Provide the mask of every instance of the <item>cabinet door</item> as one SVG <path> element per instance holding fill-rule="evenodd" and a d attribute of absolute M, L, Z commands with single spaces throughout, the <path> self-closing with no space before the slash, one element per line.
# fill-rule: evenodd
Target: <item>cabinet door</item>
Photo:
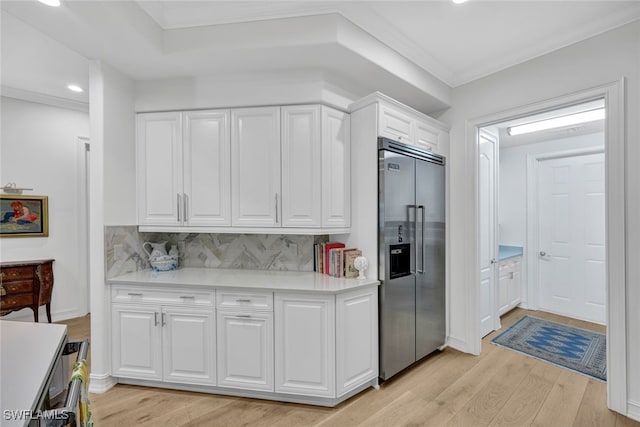
<path fill-rule="evenodd" d="M 250 390 L 273 391 L 274 387 L 273 376 L 273 313 L 219 310 L 217 316 L 217 366 L 218 386 Z"/>
<path fill-rule="evenodd" d="M 188 384 L 202 384 L 215 385 L 215 321 L 213 309 L 205 310 L 163 307 L 161 321 L 163 334 L 163 361 L 164 381 Z"/>
<path fill-rule="evenodd" d="M 415 145 L 420 148 L 427 151 L 432 151 L 440 154 L 439 145 L 439 137 L 440 131 L 426 123 L 421 121 L 417 121 L 416 126 L 416 141 Z"/>
<path fill-rule="evenodd" d="M 518 257 L 513 260 L 513 274 L 509 289 L 509 303 L 512 308 L 517 306 L 521 301 L 521 284 L 522 258 Z"/>
<path fill-rule="evenodd" d="M 509 311 L 509 305 L 510 301 L 509 296 L 509 291 L 511 283 L 511 276 L 512 270 L 510 261 L 501 261 L 499 264 L 498 297 L 499 303 L 499 316 Z"/>
<path fill-rule="evenodd" d="M 379 135 L 403 143 L 413 145 L 414 143 L 414 118 L 387 105 L 381 103 L 379 106 Z"/>
<path fill-rule="evenodd" d="M 183 159 L 184 171 L 184 189 L 183 212 L 185 223 L 191 226 L 231 226 L 231 217 L 230 164 L 231 160 L 230 147 L 229 116 L 229 110 L 210 111 L 188 112 L 184 113 Z"/>
<path fill-rule="evenodd" d="M 323 296 L 284 294 L 275 294 L 275 368 L 276 380 L 275 391 L 281 393 L 289 393 L 312 396 L 335 397 L 335 296 Z"/>
<path fill-rule="evenodd" d="M 319 227 L 321 223 L 321 157 L 320 106 L 300 106 L 282 107 L 282 226 L 287 227 Z"/>
<path fill-rule="evenodd" d="M 161 367 L 162 359 L 160 315 L 160 308 L 151 306 L 122 305 L 114 304 L 112 308 L 112 361 L 113 375 L 119 377 L 162 380 L 162 372 Z"/>
<path fill-rule="evenodd" d="M 169 112 L 165 113 L 151 113 L 137 114 L 137 183 L 138 215 L 139 225 L 164 225 L 173 226 L 182 224 L 182 149 L 181 112 Z"/>
<path fill-rule="evenodd" d="M 378 288 L 373 288 L 340 294 L 336 295 L 336 360 L 337 396 L 344 394 L 368 381 L 375 379 L 378 375 Z"/>
<path fill-rule="evenodd" d="M 345 113 L 323 106 L 322 111 L 322 178 L 323 182 L 322 205 L 322 226 L 327 227 L 349 227 L 351 215 L 351 161 L 350 156 L 351 152 L 350 143 L 350 116 Z"/>
<path fill-rule="evenodd" d="M 280 107 L 268 107 L 266 108 L 252 108 L 232 110 L 231 150 L 232 154 L 232 226 L 257 226 L 266 227 L 281 226 L 281 211 L 280 176 L 281 172 L 280 157 Z"/>

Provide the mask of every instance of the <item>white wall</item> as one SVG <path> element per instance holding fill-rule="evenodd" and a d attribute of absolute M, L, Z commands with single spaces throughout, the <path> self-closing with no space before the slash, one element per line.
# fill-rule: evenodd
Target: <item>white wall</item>
<path fill-rule="evenodd" d="M 498 216 L 499 228 L 499 243 L 505 245 L 526 246 L 526 206 L 527 196 L 526 192 L 527 164 L 527 155 L 554 153 L 582 148 L 604 146 L 604 133 L 599 132 L 591 134 L 552 140 L 537 143 L 505 148 L 500 148 L 499 161 L 499 212 Z"/>
<path fill-rule="evenodd" d="M 110 375 L 109 314 L 108 316 L 109 293 L 105 278 L 105 223 L 136 224 L 135 182 L 135 143 L 133 97 L 133 82 L 106 64 L 99 61 L 91 61 L 90 68 L 91 153 L 90 189 L 91 193 L 90 234 L 91 239 L 90 254 L 91 339 L 92 355 L 90 392 L 104 392 L 114 384 Z"/>
<path fill-rule="evenodd" d="M 86 279 L 81 268 L 81 242 L 88 237 L 80 228 L 80 182 L 85 178 L 80 171 L 81 152 L 78 137 L 89 137 L 89 117 L 87 113 L 9 98 L 1 97 L 1 139 L 0 144 L 1 156 L 0 183 L 16 182 L 18 186 L 35 189 L 23 194 L 48 196 L 49 214 L 49 237 L 33 238 L 0 238 L 0 259 L 6 261 L 54 258 L 54 283 L 51 309 L 53 321 L 81 316 L 87 313 L 88 308 Z M 27 309 L 9 314 L 5 319 L 18 319 L 33 320 L 32 311 Z M 46 321 L 45 307 L 41 307 L 39 314 L 40 321 Z"/>
<path fill-rule="evenodd" d="M 451 245 L 453 264 L 451 270 L 451 335 L 468 344 L 478 337 L 473 337 L 477 320 L 467 313 L 467 297 L 475 293 L 476 272 L 475 267 L 476 248 L 468 243 L 474 231 L 474 181 L 472 175 L 474 162 L 472 139 L 465 134 L 467 121 L 606 84 L 626 78 L 626 179 L 627 261 L 626 265 L 627 301 L 627 324 L 628 396 L 630 412 L 640 419 L 640 345 L 640 289 L 637 285 L 640 281 L 640 246 L 640 194 L 637 190 L 640 179 L 640 142 L 640 81 L 640 21 L 624 26 L 454 89 L 452 107 L 439 119 L 452 124 L 450 165 L 451 171 Z"/>
<path fill-rule="evenodd" d="M 279 105 L 323 102 L 344 110 L 357 97 L 353 92 L 342 89 L 345 85 L 336 78 L 329 78 L 321 72 L 313 71 L 292 71 L 284 72 L 214 76 L 204 76 L 184 78 L 137 81 L 135 109 L 139 112 L 255 106 L 266 105 Z M 354 91 L 363 91 L 351 84 L 350 88 Z"/>

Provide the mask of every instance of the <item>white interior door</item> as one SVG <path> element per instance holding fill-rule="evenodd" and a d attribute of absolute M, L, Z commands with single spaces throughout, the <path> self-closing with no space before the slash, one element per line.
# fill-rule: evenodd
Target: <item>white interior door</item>
<path fill-rule="evenodd" d="M 497 204 L 496 195 L 496 161 L 497 139 L 488 133 L 481 132 L 479 138 L 479 160 L 478 164 L 479 180 L 479 216 L 478 220 L 479 234 L 479 263 L 480 271 L 479 308 L 481 337 L 486 335 L 499 327 L 499 321 L 496 297 L 496 264 L 497 246 L 496 241 L 497 221 L 496 208 Z"/>
<path fill-rule="evenodd" d="M 606 324 L 605 213 L 605 184 L 604 153 L 541 160 L 538 164 L 538 243 L 539 247 L 538 266 L 538 290 L 540 309 L 572 317 Z"/>

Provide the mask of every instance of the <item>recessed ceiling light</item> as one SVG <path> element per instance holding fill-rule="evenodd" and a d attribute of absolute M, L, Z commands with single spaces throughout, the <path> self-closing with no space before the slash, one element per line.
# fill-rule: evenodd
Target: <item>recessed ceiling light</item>
<path fill-rule="evenodd" d="M 457 4 L 461 4 L 466 2 L 467 1 L 469 0 L 452 0 L 453 2 L 453 3 Z"/>
<path fill-rule="evenodd" d="M 577 113 L 534 122 L 516 126 L 509 127 L 507 130 L 508 134 L 512 136 L 527 133 L 556 128 L 605 119 L 605 109 L 603 108 L 596 109 Z"/>
<path fill-rule="evenodd" d="M 76 85 L 72 84 L 71 84 L 67 86 L 68 89 L 75 92 L 84 92 L 84 90 L 80 87 Z"/>
<path fill-rule="evenodd" d="M 60 6 L 61 4 L 60 0 L 37 0 L 40 2 L 49 6 L 56 7 Z"/>

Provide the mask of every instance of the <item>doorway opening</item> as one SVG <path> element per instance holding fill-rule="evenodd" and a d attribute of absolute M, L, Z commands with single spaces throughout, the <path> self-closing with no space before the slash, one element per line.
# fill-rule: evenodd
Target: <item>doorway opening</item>
<path fill-rule="evenodd" d="M 491 125 L 480 129 L 479 167 L 480 285 L 480 314 L 482 335 L 500 327 L 499 317 L 517 306 L 533 310 L 539 310 L 600 324 L 606 324 L 605 231 L 604 115 L 604 99 L 598 99 Z M 548 120 L 550 128 L 519 133 L 521 127 L 536 125 L 543 126 Z"/>
<path fill-rule="evenodd" d="M 606 245 L 605 276 L 606 290 L 607 387 L 608 404 L 609 408 L 622 413 L 626 413 L 627 368 L 626 320 L 625 237 L 625 192 L 624 79 L 609 84 L 514 109 L 506 112 L 498 113 L 468 121 L 467 126 L 467 134 L 474 142 L 474 156 L 477 160 L 473 167 L 474 191 L 474 213 L 477 220 L 475 226 L 476 245 L 474 250 L 476 257 L 476 294 L 467 305 L 467 310 L 474 312 L 476 339 L 471 342 L 471 350 L 476 354 L 480 354 L 481 344 L 481 334 L 479 318 L 481 296 L 480 291 L 480 252 L 481 240 L 480 183 L 481 179 L 480 152 L 480 130 L 501 123 L 550 112 L 563 108 L 603 99 L 606 110 L 606 116 L 604 120 L 604 165 L 606 198 L 605 203 Z M 527 272 L 527 282 L 531 271 L 530 267 Z"/>

